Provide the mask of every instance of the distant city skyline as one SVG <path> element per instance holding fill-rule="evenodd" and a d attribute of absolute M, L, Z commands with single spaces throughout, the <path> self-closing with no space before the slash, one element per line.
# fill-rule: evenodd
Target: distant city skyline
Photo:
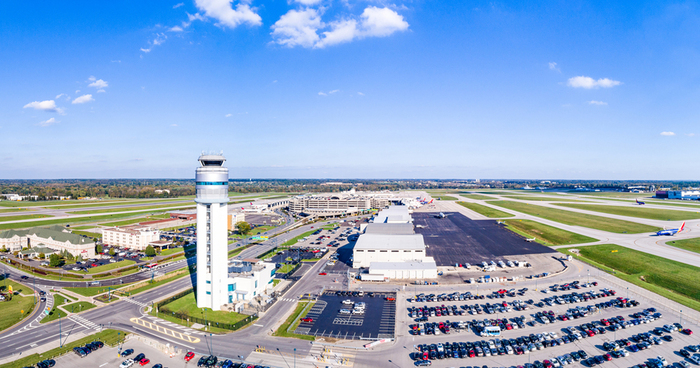
<path fill-rule="evenodd" d="M 697 158 L 699 123 L 700 2 L 556 2 L 478 1 L 468 2 L 308 0 L 271 1 L 192 0 L 187 1 L 35 3 L 31 1 L 1 3 L 0 94 L 0 179 L 141 178 L 192 178 L 192 162 L 205 150 L 224 151 L 231 178 L 386 178 L 429 179 L 466 178 L 660 180 L 699 180 L 700 164 Z"/>

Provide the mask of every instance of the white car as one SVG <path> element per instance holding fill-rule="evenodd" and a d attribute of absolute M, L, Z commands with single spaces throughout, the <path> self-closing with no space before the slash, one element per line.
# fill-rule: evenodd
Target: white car
<path fill-rule="evenodd" d="M 696 354 L 689 357 L 687 358 L 690 360 L 694 363 L 698 365 L 700 365 L 700 354 Z"/>
<path fill-rule="evenodd" d="M 353 301 L 348 299 L 349 300 L 346 300 L 342 301 L 342 304 L 351 305 L 355 303 Z"/>
<path fill-rule="evenodd" d="M 351 314 L 351 311 L 348 309 L 340 309 L 339 313 L 342 314 Z"/>
<path fill-rule="evenodd" d="M 131 359 L 128 359 L 121 363 L 120 368 L 127 368 L 131 367 L 134 363 L 135 362 Z"/>

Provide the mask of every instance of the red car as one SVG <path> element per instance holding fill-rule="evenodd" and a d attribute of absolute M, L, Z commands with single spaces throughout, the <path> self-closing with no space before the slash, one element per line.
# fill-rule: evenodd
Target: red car
<path fill-rule="evenodd" d="M 610 322 L 606 319 L 602 319 L 600 320 L 601 324 L 602 324 L 606 326 L 609 326 L 610 324 Z"/>
<path fill-rule="evenodd" d="M 688 329 L 683 329 L 682 332 L 687 335 L 691 335 L 693 334 L 692 330 Z"/>
<path fill-rule="evenodd" d="M 195 355 L 194 352 L 189 352 L 185 355 L 184 360 L 188 362 L 193 359 Z"/>
<path fill-rule="evenodd" d="M 319 275 L 327 275 L 327 273 L 326 272 L 323 272 L 319 273 Z"/>
<path fill-rule="evenodd" d="M 612 356 L 609 354 L 604 354 L 603 357 L 606 361 L 610 361 L 612 360 Z"/>
<path fill-rule="evenodd" d="M 145 366 L 146 364 L 150 363 L 150 360 L 147 358 L 145 358 L 138 362 L 141 366 Z"/>
<path fill-rule="evenodd" d="M 304 317 L 306 318 L 302 318 L 301 321 L 310 323 L 313 322 L 313 319 L 309 317 Z"/>

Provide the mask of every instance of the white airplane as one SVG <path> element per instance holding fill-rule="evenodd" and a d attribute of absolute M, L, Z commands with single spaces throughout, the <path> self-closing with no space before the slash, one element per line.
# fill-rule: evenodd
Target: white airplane
<path fill-rule="evenodd" d="M 536 237 L 532 237 L 534 238 L 526 238 L 525 240 L 528 242 L 534 242 L 536 239 Z"/>
<path fill-rule="evenodd" d="M 445 214 L 442 212 L 441 212 L 437 215 L 436 216 L 437 218 L 442 219 L 447 217 L 451 214 Z"/>

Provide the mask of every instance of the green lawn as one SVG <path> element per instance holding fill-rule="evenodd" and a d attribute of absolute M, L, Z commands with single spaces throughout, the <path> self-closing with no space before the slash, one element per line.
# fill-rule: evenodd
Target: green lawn
<path fill-rule="evenodd" d="M 85 210 L 69 212 L 67 213 L 80 215 L 81 214 L 97 214 L 119 212 L 129 211 L 150 210 L 158 210 L 166 208 L 181 209 L 185 209 L 197 207 L 194 205 L 190 202 L 191 203 L 175 204 L 159 204 L 148 206 L 124 207 L 120 208 L 104 209 L 97 209 Z"/>
<path fill-rule="evenodd" d="M 39 214 L 32 214 L 30 215 L 24 215 L 8 216 L 4 216 L 0 217 L 0 222 L 14 221 L 30 219 L 53 217 L 54 216 Z"/>
<path fill-rule="evenodd" d="M 443 200 L 454 201 L 458 200 L 458 198 L 450 196 L 442 195 L 438 196 L 434 196 L 433 198 L 437 200 Z"/>
<path fill-rule="evenodd" d="M 163 250 L 159 255 L 162 256 L 166 256 L 174 254 L 179 252 L 183 252 L 185 250 L 181 247 L 176 247 L 178 248 L 171 248 Z"/>
<path fill-rule="evenodd" d="M 492 208 L 490 207 L 475 203 L 471 203 L 459 201 L 457 203 L 467 208 L 483 215 L 490 218 L 500 218 L 515 217 L 512 214 Z"/>
<path fill-rule="evenodd" d="M 468 198 L 476 200 L 486 200 L 495 199 L 497 198 L 489 196 L 478 194 L 461 194 L 462 197 Z"/>
<path fill-rule="evenodd" d="M 59 206 L 61 205 L 47 207 L 47 208 L 64 209 L 90 209 L 94 207 L 95 209 L 99 209 L 99 207 L 107 206 L 122 205 L 145 204 L 153 204 L 157 205 L 161 202 L 166 201 L 173 201 L 184 200 L 184 197 L 180 197 L 176 198 L 166 198 L 151 200 L 130 200 L 126 199 L 122 200 L 111 199 L 108 201 L 95 202 L 91 202 L 85 201 L 86 203 L 81 204 L 67 205 Z"/>
<path fill-rule="evenodd" d="M 75 203 L 90 203 L 103 202 L 101 201 L 88 201 L 70 200 L 64 201 L 56 200 L 51 201 L 0 201 L 0 207 L 44 207 L 49 205 L 53 205 Z"/>
<path fill-rule="evenodd" d="M 507 199 L 511 199 L 531 201 L 537 201 L 558 202 L 588 202 L 573 197 L 569 199 L 565 197 L 551 197 L 529 196 L 520 196 L 515 195 L 511 196 L 507 196 Z"/>
<path fill-rule="evenodd" d="M 157 214 L 159 215 L 154 215 L 142 217 L 134 218 L 126 220 L 102 223 L 98 225 L 114 227 L 115 226 L 123 226 L 130 225 L 142 222 L 152 221 L 170 218 L 170 214 Z"/>
<path fill-rule="evenodd" d="M 110 270 L 135 264 L 136 262 L 132 260 L 123 260 L 121 261 L 107 264 L 95 267 L 89 268 L 88 271 L 89 274 L 94 274 L 108 271 Z"/>
<path fill-rule="evenodd" d="M 690 239 L 679 240 L 671 241 L 667 242 L 667 246 L 668 245 L 676 247 L 694 252 L 700 253 L 700 238 L 692 238 Z"/>
<path fill-rule="evenodd" d="M 536 242 L 545 245 L 560 245 L 586 243 L 598 241 L 596 239 L 543 224 L 535 221 L 527 220 L 505 220 L 508 229 L 528 238 L 536 238 Z"/>
<path fill-rule="evenodd" d="M 45 220 L 40 220 L 28 222 L 12 223 L 4 223 L 0 224 L 0 230 L 24 228 L 39 226 L 53 225 L 57 224 L 64 225 L 69 225 L 87 223 L 92 223 L 100 221 L 122 219 L 149 213 L 149 211 L 143 211 L 143 213 L 135 213 L 119 214 L 88 216 L 76 218 L 68 218 Z"/>
<path fill-rule="evenodd" d="M 101 238 L 103 234 L 99 233 L 89 232 L 85 231 L 81 231 L 73 229 L 73 230 L 70 231 L 74 234 L 87 236 L 93 238 Z"/>
<path fill-rule="evenodd" d="M 30 211 L 29 209 L 21 208 L 7 208 L 5 209 L 0 209 L 0 213 L 21 212 L 28 211 Z"/>
<path fill-rule="evenodd" d="M 32 296 L 24 297 L 14 294 L 11 301 L 0 302 L 0 327 L 0 331 L 4 330 L 19 322 L 23 319 L 30 315 L 34 307 L 34 299 Z M 26 294 L 31 294 L 32 290 L 28 287 L 22 285 L 9 279 L 0 281 L 0 291 L 6 294 L 5 285 L 5 281 L 8 287 L 12 286 L 14 292 L 20 292 Z"/>
<path fill-rule="evenodd" d="M 700 268 L 613 244 L 605 244 L 580 247 L 564 248 L 558 249 L 564 253 L 574 255 L 569 249 L 575 248 L 579 250 L 581 257 L 576 257 L 583 261 L 594 265 L 609 272 L 613 272 L 618 277 L 697 310 L 700 310 L 700 286 L 698 279 Z"/>
<path fill-rule="evenodd" d="M 301 335 L 292 333 L 296 328 L 300 322 L 300 319 L 305 317 L 302 313 L 304 309 L 309 302 L 299 302 L 296 307 L 294 311 L 288 318 L 273 334 L 273 336 L 288 337 L 301 339 L 303 340 L 314 341 L 315 337 L 307 335 Z M 310 309 L 314 306 L 310 306 L 307 310 L 307 313 Z M 288 328 L 291 332 L 286 332 Z M 289 328 L 291 324 L 292 328 Z"/>
<path fill-rule="evenodd" d="M 616 233 L 634 233 L 655 232 L 662 229 L 655 227 L 633 222 L 583 214 L 569 211 L 539 206 L 520 202 L 504 201 L 496 201 L 489 203 L 502 207 L 550 220 L 570 225 L 586 227 Z"/>
<path fill-rule="evenodd" d="M 73 347 L 83 346 L 87 343 L 97 340 L 101 341 L 110 346 L 115 346 L 118 340 L 123 340 L 128 333 L 123 331 L 107 329 L 64 345 L 63 347 L 58 347 L 40 354 L 34 354 L 22 357 L 22 358 L 6 364 L 0 365 L 0 368 L 20 368 L 29 366 L 33 366 L 37 363 L 43 360 L 57 357 L 72 351 Z"/>
<path fill-rule="evenodd" d="M 110 288 L 101 286 L 99 287 L 67 287 L 64 289 L 84 296 L 92 297 L 99 294 L 108 292 Z M 122 286 L 124 285 L 120 285 L 120 287 Z M 123 284 L 126 285 L 128 284 Z"/>
<path fill-rule="evenodd" d="M 190 273 L 180 273 L 182 274 L 174 275 L 162 280 L 151 283 L 147 283 L 147 284 L 141 287 L 128 291 L 129 295 L 134 295 L 160 286 L 179 279 L 185 277 L 190 276 Z M 175 272 L 177 271 L 172 271 Z"/>
<path fill-rule="evenodd" d="M 47 323 L 60 318 L 66 318 L 67 314 L 58 308 L 57 307 L 61 305 L 65 304 L 66 300 L 62 295 L 54 294 L 54 303 L 52 308 L 48 316 L 44 317 L 39 323 Z"/>
<path fill-rule="evenodd" d="M 64 306 L 63 309 L 72 313 L 78 313 L 97 307 L 93 304 L 88 302 L 82 301 L 70 304 Z"/>
<path fill-rule="evenodd" d="M 307 237 L 311 235 L 315 232 L 315 230 L 311 230 L 295 237 L 284 242 L 280 247 L 288 247 L 295 244 L 301 239 L 305 237 Z"/>
<path fill-rule="evenodd" d="M 196 304 L 195 293 L 190 293 L 185 296 L 165 305 L 170 311 L 204 319 L 205 315 L 203 309 L 197 308 Z M 246 318 L 247 316 L 242 314 L 230 312 L 218 311 L 213 311 L 208 309 L 206 312 L 206 320 L 212 322 L 212 327 L 216 322 L 221 323 L 233 324 Z M 159 316 L 165 315 L 164 313 L 160 313 Z"/>
<path fill-rule="evenodd" d="M 278 269 L 277 269 L 276 273 L 287 273 L 293 269 L 294 267 L 294 265 L 290 264 L 284 264 Z"/>
<path fill-rule="evenodd" d="M 561 206 L 599 212 L 617 215 L 641 218 L 666 221 L 677 221 L 695 219 L 700 218 L 700 212 L 685 211 L 661 209 L 648 208 L 643 206 L 637 206 L 633 207 L 627 206 L 603 205 L 583 204 L 569 204 L 559 203 L 555 205 Z"/>

